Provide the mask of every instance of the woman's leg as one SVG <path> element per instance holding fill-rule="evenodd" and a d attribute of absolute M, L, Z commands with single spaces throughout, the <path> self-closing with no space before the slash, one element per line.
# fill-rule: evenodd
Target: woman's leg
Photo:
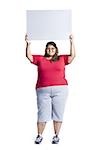
<path fill-rule="evenodd" d="M 44 130 L 46 123 L 47 122 L 37 122 L 37 126 L 38 134 L 35 141 L 35 144 L 40 144 L 41 143 L 43 139 L 42 134 Z"/>
<path fill-rule="evenodd" d="M 46 124 L 46 122 L 37 122 L 37 125 L 38 135 L 42 135 L 43 132 L 45 128 Z"/>
<path fill-rule="evenodd" d="M 59 140 L 59 137 L 58 136 L 61 128 L 63 117 L 65 107 L 65 103 L 67 98 L 68 92 L 67 86 L 63 85 L 65 86 L 57 86 L 53 87 L 52 91 L 54 94 L 52 100 L 53 100 L 52 103 L 52 116 L 54 128 L 55 135 L 52 140 L 52 144 L 58 144 Z"/>
<path fill-rule="evenodd" d="M 36 138 L 35 142 L 36 144 L 40 144 L 43 139 L 43 137 L 41 136 L 45 128 L 46 122 L 47 121 L 51 119 L 51 100 L 50 93 L 50 89 L 49 87 L 45 88 L 47 87 L 43 88 L 40 88 L 36 90 L 37 94 L 37 100 L 38 114 L 37 124 L 38 136 Z"/>
<path fill-rule="evenodd" d="M 63 122 L 57 121 L 53 121 L 54 131 L 54 132 L 58 137 L 59 134 L 62 123 Z"/>
<path fill-rule="evenodd" d="M 37 122 L 38 134 L 42 134 L 44 130 L 46 123 L 48 120 L 51 120 L 51 108 L 52 110 L 51 106 L 51 102 L 50 91 L 51 93 L 50 87 L 43 87 L 45 88 L 40 88 L 36 90 L 37 94 L 37 100 L 38 114 Z"/>

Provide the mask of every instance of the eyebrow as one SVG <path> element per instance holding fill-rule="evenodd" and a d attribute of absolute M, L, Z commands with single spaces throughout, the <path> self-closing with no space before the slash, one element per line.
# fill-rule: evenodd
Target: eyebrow
<path fill-rule="evenodd" d="M 54 48 L 56 47 L 52 47 L 50 48 Z M 48 48 L 49 48 L 49 47 L 48 46 Z"/>

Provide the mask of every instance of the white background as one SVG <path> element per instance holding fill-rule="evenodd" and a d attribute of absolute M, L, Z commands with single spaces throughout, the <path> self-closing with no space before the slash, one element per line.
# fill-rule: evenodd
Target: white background
<path fill-rule="evenodd" d="M 58 149 L 75 150 L 85 150 L 89 149 L 94 150 L 98 150 L 98 93 L 97 95 L 98 75 L 97 70 L 98 58 L 97 54 L 98 48 L 98 38 L 97 36 L 98 30 L 97 13 L 98 15 L 97 6 L 97 0 L 86 1 L 86 0 L 79 1 L 79 0 L 70 1 L 70 0 L 29 0 L 25 1 L 21 0 L 2 0 L 0 3 L 0 149 L 3 150 L 9 149 L 12 150 L 30 150 L 34 149 L 35 150 L 40 148 L 42 150 Z M 69 82 L 69 96 L 67 101 L 63 125 L 60 133 L 61 141 L 59 145 L 51 145 L 51 139 L 53 135 L 52 122 L 49 122 L 43 135 L 44 137 L 43 143 L 40 145 L 34 145 L 33 141 L 34 141 L 36 134 L 36 117 L 37 109 L 36 102 L 35 85 L 37 77 L 37 67 L 29 63 L 25 56 L 25 44 L 24 37 L 26 30 L 26 9 L 65 9 L 67 8 L 72 9 L 73 23 L 73 29 L 74 39 L 76 47 L 76 57 L 72 64 L 67 67 L 67 78 Z M 35 54 L 44 52 L 44 46 L 40 48 L 40 42 L 38 47 L 33 46 L 32 50 Z"/>

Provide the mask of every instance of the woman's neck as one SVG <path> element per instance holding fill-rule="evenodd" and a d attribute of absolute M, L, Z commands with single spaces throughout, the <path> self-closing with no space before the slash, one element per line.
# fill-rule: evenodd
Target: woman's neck
<path fill-rule="evenodd" d="M 46 57 L 46 59 L 51 60 L 52 58 L 52 56 L 48 57 Z"/>

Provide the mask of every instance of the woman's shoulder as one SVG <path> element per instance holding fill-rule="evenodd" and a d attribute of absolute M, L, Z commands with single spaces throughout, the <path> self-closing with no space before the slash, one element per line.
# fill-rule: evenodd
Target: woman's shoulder
<path fill-rule="evenodd" d="M 32 54 L 33 57 L 42 58 L 45 56 L 37 54 Z"/>
<path fill-rule="evenodd" d="M 62 54 L 58 56 L 60 57 L 60 58 L 65 56 L 66 55 Z"/>
<path fill-rule="evenodd" d="M 70 55 L 68 54 L 63 54 L 59 55 L 61 57 L 65 57 Z"/>
<path fill-rule="evenodd" d="M 36 56 L 41 57 L 44 55 L 36 54 L 32 54 L 32 56 Z"/>

